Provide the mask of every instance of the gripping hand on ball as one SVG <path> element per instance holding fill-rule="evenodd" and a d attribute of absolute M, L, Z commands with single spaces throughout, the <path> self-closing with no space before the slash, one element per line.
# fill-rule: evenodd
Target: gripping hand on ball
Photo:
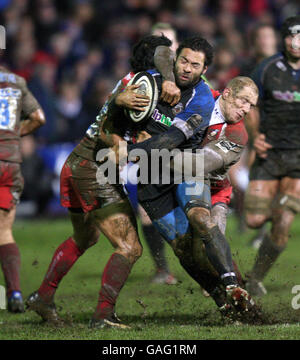
<path fill-rule="evenodd" d="M 145 107 L 149 105 L 150 100 L 148 96 L 142 94 L 137 91 L 140 85 L 136 84 L 128 86 L 124 89 L 124 91 L 117 95 L 115 102 L 117 106 L 139 111 L 145 111 Z"/>

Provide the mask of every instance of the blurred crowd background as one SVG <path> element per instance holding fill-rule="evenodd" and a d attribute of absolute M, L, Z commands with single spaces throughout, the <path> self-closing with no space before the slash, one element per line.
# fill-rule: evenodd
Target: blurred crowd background
<path fill-rule="evenodd" d="M 27 80 L 29 88 L 38 100 L 46 114 L 47 124 L 31 136 L 22 138 L 23 166 L 23 174 L 25 178 L 25 188 L 22 200 L 30 200 L 34 202 L 33 214 L 42 214 L 50 210 L 48 205 L 58 194 L 58 178 L 60 168 L 65 158 L 76 143 L 81 139 L 89 125 L 94 119 L 116 82 L 130 70 L 128 62 L 133 44 L 152 31 L 153 26 L 158 23 L 167 23 L 175 29 L 179 42 L 186 37 L 197 34 L 207 39 L 215 49 L 215 61 L 206 75 L 214 89 L 222 90 L 227 82 L 234 76 L 250 74 L 256 63 L 280 50 L 279 28 L 285 18 L 298 14 L 300 9 L 300 1 L 286 0 L 0 0 L 0 24 L 6 28 L 6 50 L 1 51 L 0 62 Z M 31 209 L 26 209 L 24 213 L 29 214 Z"/>

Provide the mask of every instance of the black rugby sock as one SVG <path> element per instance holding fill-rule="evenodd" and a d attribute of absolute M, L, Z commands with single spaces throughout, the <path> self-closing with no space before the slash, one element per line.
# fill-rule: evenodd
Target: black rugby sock
<path fill-rule="evenodd" d="M 257 256 L 255 263 L 251 272 L 251 277 L 261 282 L 265 276 L 270 269 L 281 253 L 285 248 L 285 246 L 279 246 L 273 242 L 270 238 L 269 234 L 266 234 L 260 247 Z"/>
<path fill-rule="evenodd" d="M 144 233 L 144 237 L 147 243 L 153 259 L 155 263 L 157 269 L 163 270 L 167 272 L 169 272 L 169 270 L 167 262 L 165 255 L 165 249 L 164 240 L 156 229 L 152 224 L 147 224 L 149 225 L 142 225 L 143 233 Z"/>
<path fill-rule="evenodd" d="M 234 267 L 232 259 L 231 252 L 229 245 L 225 237 L 220 230 L 218 226 L 214 226 L 214 227 L 208 230 L 206 234 L 201 234 L 201 237 L 205 245 L 206 252 L 209 259 L 211 263 L 219 274 L 225 286 L 230 285 L 239 285 L 234 271 Z"/>

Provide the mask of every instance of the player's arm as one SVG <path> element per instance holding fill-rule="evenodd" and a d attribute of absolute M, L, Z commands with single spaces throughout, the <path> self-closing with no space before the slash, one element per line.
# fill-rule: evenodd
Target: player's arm
<path fill-rule="evenodd" d="M 205 145 L 200 153 L 184 153 L 176 154 L 170 163 L 170 167 L 174 170 L 175 165 L 182 164 L 182 171 L 192 174 L 193 177 L 201 175 L 207 176 L 209 174 L 221 170 L 223 174 L 230 167 L 239 161 L 243 150 L 247 144 L 248 138 L 247 132 L 242 122 L 235 124 L 228 124 L 225 130 L 225 134 L 218 139 L 210 141 Z M 198 167 L 203 164 L 200 168 Z"/>
<path fill-rule="evenodd" d="M 162 89 L 161 93 L 160 100 L 168 103 L 172 106 L 176 105 L 179 101 L 181 96 L 181 91 L 176 85 L 175 81 L 175 77 L 173 71 L 174 66 L 175 54 L 169 47 L 165 46 L 158 46 L 155 51 L 154 58 L 154 62 L 155 66 L 162 76 L 163 81 L 162 84 Z"/>
<path fill-rule="evenodd" d="M 33 112 L 27 117 L 29 118 L 22 121 L 21 120 L 20 131 L 20 135 L 23 136 L 27 135 L 38 129 L 39 127 L 44 126 L 46 122 L 45 115 L 42 109 L 40 108 Z"/>
<path fill-rule="evenodd" d="M 152 149 L 159 149 L 157 150 L 166 149 L 171 150 L 175 148 L 179 145 L 187 140 L 199 131 L 199 127 L 203 122 L 202 117 L 198 114 L 193 114 L 186 122 L 178 118 L 174 118 L 173 124 L 167 132 L 157 135 L 153 136 L 147 140 L 134 144 L 128 144 L 127 149 L 128 153 L 133 150 L 137 149 L 146 151 L 150 155 Z"/>
<path fill-rule="evenodd" d="M 249 137 L 249 141 L 251 147 L 252 145 L 254 149 L 259 157 L 263 158 L 267 158 L 267 150 L 273 147 L 272 145 L 266 142 L 266 138 L 264 134 L 260 133 L 259 127 L 260 123 L 259 107 L 253 107 L 250 111 L 245 117 L 245 124 L 248 131 Z M 251 77 L 256 84 L 259 90 L 259 96 L 260 102 L 264 97 L 264 88 L 263 84 L 264 80 L 263 78 L 264 70 L 264 61 L 255 68 L 251 75 Z"/>
<path fill-rule="evenodd" d="M 135 144 L 131 144 L 127 146 L 128 152 L 135 149 L 143 149 L 149 154 L 151 153 L 151 149 L 159 149 L 157 150 L 166 149 L 171 150 L 183 143 L 197 133 L 206 129 L 209 123 L 211 115 L 214 105 L 214 101 L 210 92 L 208 93 L 199 91 L 192 99 L 184 110 L 175 117 L 169 130 L 162 134 L 154 136 L 146 141 Z"/>
<path fill-rule="evenodd" d="M 260 116 L 259 113 L 259 109 L 260 108 L 256 107 L 252 109 L 251 109 L 249 113 L 246 115 L 245 119 L 248 132 L 249 133 L 250 143 L 253 147 L 259 157 L 264 158 L 268 157 L 267 156 L 267 150 L 273 147 L 272 146 L 272 145 L 266 142 L 266 139 L 265 134 L 259 132 L 259 120 Z"/>

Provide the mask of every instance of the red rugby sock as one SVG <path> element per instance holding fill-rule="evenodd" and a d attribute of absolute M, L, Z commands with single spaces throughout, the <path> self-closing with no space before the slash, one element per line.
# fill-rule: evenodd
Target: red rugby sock
<path fill-rule="evenodd" d="M 21 262 L 20 253 L 18 247 L 16 243 L 8 243 L 10 244 L 0 245 L 0 261 L 2 268 L 5 280 L 6 286 L 6 294 L 9 299 L 13 291 L 20 291 L 20 268 Z"/>
<path fill-rule="evenodd" d="M 93 317 L 96 319 L 104 318 L 112 314 L 117 298 L 131 271 L 132 265 L 124 256 L 117 253 L 114 253 L 109 260 L 104 270 L 102 277 L 101 288 L 99 294 L 98 304 L 95 313 Z"/>
<path fill-rule="evenodd" d="M 77 260 L 84 252 L 83 250 L 79 249 L 74 241 L 71 236 L 57 248 L 55 252 L 44 279 L 39 289 L 38 288 L 38 293 L 45 302 L 52 302 L 55 293 L 59 283 L 66 274 Z"/>

